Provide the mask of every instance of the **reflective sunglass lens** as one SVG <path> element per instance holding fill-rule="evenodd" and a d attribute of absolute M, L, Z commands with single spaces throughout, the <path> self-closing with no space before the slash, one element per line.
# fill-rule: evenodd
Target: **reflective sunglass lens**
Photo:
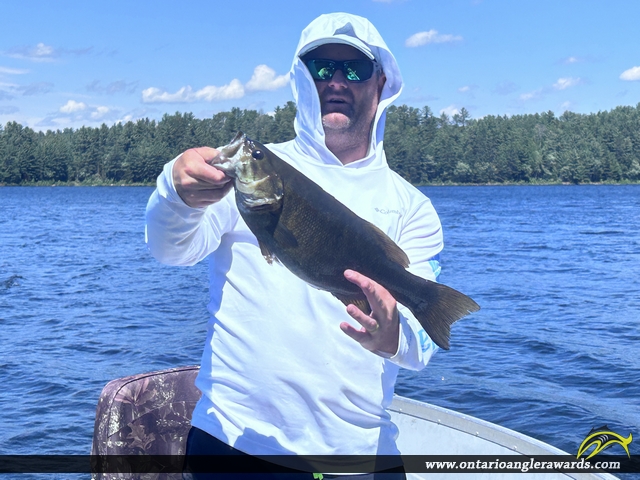
<path fill-rule="evenodd" d="M 325 66 L 318 69 L 317 70 L 317 77 L 322 80 L 328 80 L 332 78 L 334 73 L 335 73 L 335 69 L 331 66 Z"/>
<path fill-rule="evenodd" d="M 343 71 L 347 79 L 351 81 L 365 81 L 372 77 L 373 69 L 373 63 L 369 61 L 351 61 L 349 62 L 344 62 L 344 66 Z"/>
<path fill-rule="evenodd" d="M 308 60 L 306 64 L 312 76 L 316 80 L 330 80 L 337 69 L 341 70 L 348 81 L 355 82 L 360 82 L 368 80 L 372 75 L 374 70 L 374 66 L 373 62 L 365 60 L 356 60 L 340 62 L 336 61 L 317 59 L 312 60 Z"/>

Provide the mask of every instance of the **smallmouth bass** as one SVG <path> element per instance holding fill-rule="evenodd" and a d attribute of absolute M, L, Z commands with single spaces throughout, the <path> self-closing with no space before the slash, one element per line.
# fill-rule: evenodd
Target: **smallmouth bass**
<path fill-rule="evenodd" d="M 256 237 L 262 254 L 269 263 L 279 262 L 304 281 L 316 288 L 329 292 L 346 305 L 355 304 L 367 314 L 370 310 L 365 296 L 358 286 L 344 278 L 344 271 L 350 269 L 365 275 L 386 288 L 397 301 L 409 309 L 418 320 L 432 340 L 441 348 L 449 350 L 450 327 L 455 321 L 480 308 L 475 301 L 455 289 L 419 277 L 407 271 L 409 260 L 404 251 L 378 227 L 358 216 L 314 182 L 262 145 L 239 132 L 230 144 L 218 148 L 220 154 L 208 163 L 233 178 L 237 207 L 246 224 Z"/>

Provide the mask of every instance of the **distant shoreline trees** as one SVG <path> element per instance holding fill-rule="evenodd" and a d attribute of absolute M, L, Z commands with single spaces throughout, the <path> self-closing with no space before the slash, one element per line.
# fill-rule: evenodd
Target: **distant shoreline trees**
<path fill-rule="evenodd" d="M 385 137 L 385 150 L 390 167 L 414 184 L 589 183 L 609 182 L 613 183 L 640 182 L 640 102 L 636 107 L 622 106 L 609 111 L 587 114 L 565 113 L 558 117 L 552 112 L 510 116 L 489 116 L 472 120 L 466 108 L 452 116 L 434 116 L 429 107 L 392 106 L 388 109 Z M 278 107 L 272 115 L 236 108 L 207 119 L 197 119 L 190 113 L 165 114 L 159 122 L 147 119 L 107 126 L 39 132 L 12 121 L 0 128 L 0 185 L 68 184 L 142 184 L 154 182 L 164 164 L 186 149 L 196 146 L 217 146 L 227 144 L 239 129 L 263 143 L 282 142 L 294 138 L 293 122 L 296 110 L 294 102 L 289 102 L 283 107 Z"/>

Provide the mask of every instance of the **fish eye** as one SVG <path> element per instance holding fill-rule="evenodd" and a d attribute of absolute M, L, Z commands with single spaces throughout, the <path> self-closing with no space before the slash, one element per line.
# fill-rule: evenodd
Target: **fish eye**
<path fill-rule="evenodd" d="M 252 157 L 257 160 L 261 160 L 264 158 L 264 154 L 261 150 L 257 149 L 252 152 Z"/>

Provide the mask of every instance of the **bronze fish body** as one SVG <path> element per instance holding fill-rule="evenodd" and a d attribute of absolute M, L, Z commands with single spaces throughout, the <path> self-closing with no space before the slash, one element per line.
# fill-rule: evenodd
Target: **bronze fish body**
<path fill-rule="evenodd" d="M 471 298 L 447 286 L 426 280 L 407 271 L 409 260 L 404 251 L 380 229 L 357 215 L 311 180 L 258 142 L 250 140 L 240 131 L 229 145 L 219 148 L 220 154 L 209 163 L 233 178 L 238 209 L 245 222 L 257 239 L 262 253 L 269 263 L 278 261 L 298 277 L 316 288 L 330 292 L 346 305 L 353 303 L 368 312 L 369 307 L 365 296 L 359 287 L 344 278 L 345 269 L 354 270 L 372 279 L 387 289 L 397 301 L 408 308 L 418 320 L 432 340 L 442 349 L 449 349 L 450 327 L 455 321 L 480 308 Z"/>

